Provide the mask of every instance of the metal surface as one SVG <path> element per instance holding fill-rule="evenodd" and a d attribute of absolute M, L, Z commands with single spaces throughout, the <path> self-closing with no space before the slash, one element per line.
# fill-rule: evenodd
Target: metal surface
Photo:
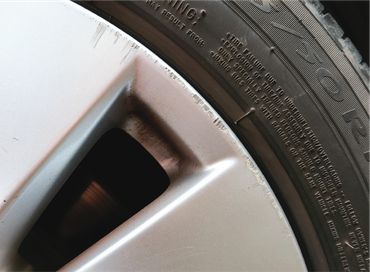
<path fill-rule="evenodd" d="M 2 127 L 0 153 L 0 270 L 18 269 L 17 248 L 28 231 L 77 164 L 100 136 L 113 127 L 122 128 L 142 144 L 160 163 L 171 179 L 171 185 L 160 197 L 64 267 L 64 271 L 123 270 L 233 270 L 305 271 L 305 265 L 298 246 L 287 220 L 271 189 L 248 153 L 216 112 L 174 71 L 140 44 L 104 20 L 70 2 L 45 3 L 0 3 L 0 21 L 4 27 L 0 28 L 1 42 L 0 123 Z"/>

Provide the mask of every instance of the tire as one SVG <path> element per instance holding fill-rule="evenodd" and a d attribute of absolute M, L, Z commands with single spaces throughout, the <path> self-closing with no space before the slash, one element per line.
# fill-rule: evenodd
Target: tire
<path fill-rule="evenodd" d="M 90 271 L 113 270 L 238 270 L 323 271 L 365 271 L 369 268 L 368 245 L 368 170 L 369 154 L 368 123 L 369 70 L 350 40 L 342 38 L 343 32 L 331 16 L 322 14 L 323 7 L 319 2 L 258 0 L 242 1 L 160 1 L 77 2 L 95 13 L 70 2 L 46 3 L 2 3 L 0 22 L 10 27 L 0 28 L 2 39 L 0 51 L 7 52 L 0 64 L 0 70 L 4 77 L 0 82 L 0 121 L 2 125 L 0 187 L 0 271 L 34 270 Z M 118 160 L 123 153 L 126 160 Z"/>
<path fill-rule="evenodd" d="M 350 41 L 342 38 L 343 32 L 329 14 L 323 15 L 321 3 L 316 2 L 294 1 L 276 2 L 267 0 L 257 1 L 131 1 L 77 2 L 133 36 L 162 58 L 195 87 L 220 114 L 251 153 L 272 187 L 286 214 L 297 238 L 309 270 L 318 271 L 365 271 L 369 269 L 368 237 L 369 223 L 369 115 L 368 111 L 369 95 L 369 72 L 366 64 L 360 64 L 361 58 Z"/>

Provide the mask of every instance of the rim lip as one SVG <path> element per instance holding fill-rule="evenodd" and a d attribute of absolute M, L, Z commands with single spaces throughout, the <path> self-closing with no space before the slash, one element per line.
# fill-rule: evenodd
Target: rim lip
<path fill-rule="evenodd" d="M 109 88 L 104 88 L 105 92 L 101 94 L 98 100 L 91 99 L 91 104 L 72 126 L 54 143 L 50 153 L 45 155 L 36 166 L 32 167 L 31 172 L 19 179 L 19 183 L 9 190 L 6 199 L 13 199 L 1 207 L 2 223 L 14 222 L 19 219 L 19 215 L 14 214 L 14 210 L 20 209 L 24 211 L 25 206 L 21 202 L 26 202 L 36 195 L 44 194 L 45 198 L 35 201 L 27 207 L 29 211 L 27 220 L 22 220 L 25 224 L 20 227 L 16 228 L 17 237 L 7 237 L 6 245 L 12 245 L 15 250 L 21 239 L 47 204 L 76 164 L 90 148 L 100 134 L 119 122 L 127 132 L 133 123 L 127 122 L 130 118 L 123 120 L 115 115 L 118 105 L 111 104 L 112 98 L 118 95 L 114 92 L 118 89 L 130 90 L 119 95 L 137 97 L 137 92 L 133 91 L 135 84 L 139 86 L 136 90 L 143 90 L 144 86 L 140 86 L 142 77 L 137 77 L 137 67 L 143 63 L 148 67 L 148 63 L 137 58 L 133 63 L 126 59 L 129 64 L 119 76 L 109 79 L 106 83 Z M 189 154 L 194 153 L 196 150 L 186 150 L 187 144 L 180 143 L 180 158 L 177 162 L 181 161 L 181 166 L 175 163 L 165 169 L 170 175 L 174 184 L 179 184 L 180 180 L 199 173 L 205 173 L 221 162 L 227 165 L 225 169 L 231 166 L 237 157 L 248 158 L 249 170 L 267 191 L 273 202 L 274 209 L 278 212 L 280 220 L 284 218 L 285 225 L 290 226 L 275 198 L 271 189 L 250 156 L 233 133 L 222 120 L 221 118 L 199 94 L 174 71 L 146 49 L 140 54 L 151 61 L 158 71 L 166 71 L 162 73 L 169 78 L 171 83 L 176 84 L 179 89 L 183 89 L 191 102 L 199 112 L 203 112 L 214 131 L 220 134 L 215 138 L 216 143 L 221 137 L 229 140 L 229 146 L 225 146 L 225 151 L 229 150 L 230 153 L 224 152 L 218 156 L 209 158 L 204 156 L 194 155 L 192 159 L 184 164 L 184 158 L 189 158 Z M 60 169 L 54 175 L 54 183 L 50 183 L 49 187 L 44 189 L 44 193 L 36 192 L 35 185 L 43 172 L 56 167 Z M 64 6 L 94 18 L 97 28 L 95 33 L 99 43 L 103 43 L 102 24 L 109 24 L 96 16 L 91 14 L 72 3 L 63 2 Z M 139 45 L 138 51 L 144 47 L 110 24 L 109 27 L 132 42 L 131 46 L 135 44 Z M 97 120 L 104 120 L 108 116 L 115 120 L 108 125 L 94 126 Z M 141 104 L 153 108 L 145 97 L 140 96 Z M 177 176 L 172 174 L 185 165 L 184 170 Z M 152 155 L 160 161 L 155 149 L 151 151 Z M 72 144 L 76 147 L 73 150 L 66 148 Z M 82 132 L 87 126 L 91 130 L 87 132 Z M 304 266 L 303 258 L 300 254 L 300 260 Z M 158 137 L 153 131 L 152 137 Z M 99 114 L 103 109 L 104 115 Z M 207 116 L 212 115 L 213 120 Z M 64 156 L 64 161 L 59 158 Z M 296 241 L 294 246 L 298 248 Z M 161 145 L 159 149 L 164 149 Z"/>

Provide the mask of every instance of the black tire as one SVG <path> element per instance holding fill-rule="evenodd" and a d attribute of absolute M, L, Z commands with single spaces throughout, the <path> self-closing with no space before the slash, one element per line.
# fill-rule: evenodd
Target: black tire
<path fill-rule="evenodd" d="M 350 41 L 342 39 L 342 32 L 329 15 L 323 16 L 320 4 L 301 1 L 274 2 L 269 0 L 233 1 L 156 1 L 145 1 L 91 2 L 78 2 L 122 29 L 137 39 L 171 65 L 201 93 L 220 113 L 254 157 L 274 190 L 291 224 L 302 250 L 308 269 L 318 271 L 365 271 L 369 269 L 368 239 L 369 235 L 369 200 L 368 196 L 369 174 L 368 67 L 360 63 L 360 58 Z"/>

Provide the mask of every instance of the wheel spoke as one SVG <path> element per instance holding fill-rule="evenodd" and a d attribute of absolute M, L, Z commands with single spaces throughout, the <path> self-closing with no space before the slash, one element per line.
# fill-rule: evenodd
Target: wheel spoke
<path fill-rule="evenodd" d="M 265 269 L 271 271 L 277 268 L 287 271 L 297 271 L 303 269 L 297 255 L 297 251 L 292 246 L 292 234 L 287 225 L 281 224 L 282 214 L 279 214 L 276 201 L 264 184 L 260 184 L 256 175 L 237 160 L 229 159 L 217 163 L 201 172 L 179 180 L 173 185 L 158 199 L 127 222 L 122 225 L 69 264 L 61 271 L 119 270 L 199 270 L 243 270 L 247 268 L 251 270 Z"/>

